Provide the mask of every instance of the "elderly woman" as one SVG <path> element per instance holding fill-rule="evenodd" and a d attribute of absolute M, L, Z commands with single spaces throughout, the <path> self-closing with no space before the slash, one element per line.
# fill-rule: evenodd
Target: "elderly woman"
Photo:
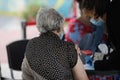
<path fill-rule="evenodd" d="M 30 40 L 26 48 L 25 57 L 22 64 L 22 76 L 23 80 L 89 80 L 85 71 L 82 63 L 77 52 L 78 51 L 74 45 L 74 44 L 66 42 L 60 39 L 60 36 L 63 30 L 64 19 L 55 9 L 51 8 L 41 8 L 38 12 L 36 18 L 36 25 L 41 34 L 40 35 L 39 37 L 36 37 Z"/>

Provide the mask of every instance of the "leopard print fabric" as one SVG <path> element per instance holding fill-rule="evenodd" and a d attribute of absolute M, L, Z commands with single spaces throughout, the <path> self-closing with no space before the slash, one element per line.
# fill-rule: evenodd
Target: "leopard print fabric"
<path fill-rule="evenodd" d="M 73 80 L 73 78 L 71 70 L 76 64 L 77 60 L 77 53 L 74 47 L 74 44 L 70 43 L 60 40 L 60 38 L 55 34 L 51 32 L 47 32 L 42 34 L 38 37 L 34 38 L 28 42 L 28 44 L 26 50 L 26 57 L 31 68 L 33 70 L 37 73 L 42 76 L 48 80 Z"/>

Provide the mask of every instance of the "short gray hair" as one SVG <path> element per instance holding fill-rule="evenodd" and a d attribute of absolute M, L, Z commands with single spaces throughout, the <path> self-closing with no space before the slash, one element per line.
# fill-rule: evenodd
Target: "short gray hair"
<path fill-rule="evenodd" d="M 64 23 L 64 19 L 62 15 L 58 13 L 55 9 L 51 8 L 40 8 L 37 13 L 36 18 L 36 25 L 38 29 L 41 33 L 44 33 L 50 31 L 60 31 L 61 27 L 63 27 Z"/>

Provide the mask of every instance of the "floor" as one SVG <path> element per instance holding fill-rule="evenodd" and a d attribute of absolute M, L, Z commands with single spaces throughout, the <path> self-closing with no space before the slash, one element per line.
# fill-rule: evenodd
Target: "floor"
<path fill-rule="evenodd" d="M 6 63 L 5 65 L 5 63 L 1 65 L 1 75 L 3 78 L 12 79 L 11 76 L 10 70 L 8 64 Z M 21 74 L 22 76 L 22 72 L 20 71 L 13 71 L 14 77 L 14 78 L 18 80 L 22 79 Z"/>

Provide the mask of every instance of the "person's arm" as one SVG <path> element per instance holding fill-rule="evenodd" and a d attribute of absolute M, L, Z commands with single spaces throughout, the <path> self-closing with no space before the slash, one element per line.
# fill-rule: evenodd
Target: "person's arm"
<path fill-rule="evenodd" d="M 79 56 L 78 55 L 77 63 L 73 68 L 72 70 L 74 78 L 74 80 L 89 80 L 84 68 L 83 64 Z"/>
<path fill-rule="evenodd" d="M 34 76 L 33 78 L 32 74 L 30 70 L 30 66 L 29 68 L 26 57 L 23 59 L 23 60 L 21 68 L 22 70 L 22 80 L 34 80 Z"/>

